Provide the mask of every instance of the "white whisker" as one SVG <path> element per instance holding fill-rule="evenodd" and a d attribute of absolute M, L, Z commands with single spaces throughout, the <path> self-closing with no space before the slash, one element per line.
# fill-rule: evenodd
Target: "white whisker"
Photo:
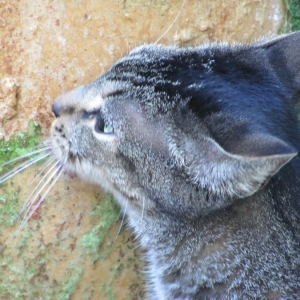
<path fill-rule="evenodd" d="M 46 195 L 47 195 L 59 178 L 63 172 L 63 168 L 56 166 L 60 163 L 56 163 L 53 167 L 58 167 L 52 173 L 49 177 L 45 183 L 40 189 L 34 198 L 31 202 L 23 219 L 21 223 L 17 232 L 17 234 L 19 233 L 41 204 L 44 200 Z M 40 198 L 36 204 L 35 203 L 38 197 L 40 193 L 45 187 L 54 177 L 54 179 L 52 183 L 51 183 L 44 193 Z M 34 203 L 34 207 L 30 213 L 30 210 L 33 205 Z M 55 177 L 53 176 L 58 175 Z"/>
<path fill-rule="evenodd" d="M 36 177 L 44 172 L 49 166 L 52 162 L 56 160 L 57 159 L 53 156 L 54 157 L 49 158 L 47 162 L 43 167 L 43 168 L 36 173 L 34 177 Z"/>
<path fill-rule="evenodd" d="M 29 201 L 32 196 L 33 196 L 35 192 L 44 181 L 52 170 L 58 166 L 59 162 L 57 162 L 57 163 L 53 165 L 41 179 L 28 197 L 18 215 L 14 220 L 15 221 L 19 216 L 23 214 L 24 210 L 29 206 L 29 210 L 32 205 L 33 205 L 33 201 Z M 52 177 L 52 174 L 50 178 L 48 178 L 48 179 L 44 185 L 37 194 L 39 194 L 51 179 L 54 175 Z M 50 162 L 50 163 L 53 162 L 54 158 L 52 159 L 51 157 Z M 49 162 L 46 164 L 50 165 Z M 34 200 L 36 197 L 35 195 Z M 31 202 L 31 206 L 30 204 Z"/>
<path fill-rule="evenodd" d="M 114 243 L 115 243 L 117 238 L 119 235 L 122 228 L 126 213 L 128 204 L 128 199 L 127 199 L 124 211 L 122 209 L 120 212 L 120 214 L 122 210 L 123 212 L 123 215 L 120 226 L 119 227 L 117 234 L 115 238 Z"/>
<path fill-rule="evenodd" d="M 30 202 L 29 204 L 28 201 L 33 193 L 33 191 L 26 201 L 21 211 L 21 213 L 23 212 L 26 207 L 27 209 L 27 211 L 21 223 L 19 230 L 23 228 L 26 223 L 30 218 L 37 207 L 34 209 L 32 213 L 30 213 L 30 210 L 38 198 L 38 197 L 40 194 L 57 173 L 60 169 L 58 166 L 60 165 L 60 162 L 58 162 L 52 166 L 45 176 L 43 176 L 43 177 L 38 184 L 39 185 L 34 189 L 34 193 L 36 191 L 38 187 L 48 175 L 48 179 L 46 181 L 38 191 Z M 40 203 L 41 199 L 37 202 Z M 55 179 L 55 183 L 57 180 L 58 179 Z M 49 176 L 49 174 L 52 171 L 52 172 Z M 54 169 L 56 170 L 53 171 L 53 168 Z M 62 171 L 61 172 L 64 170 L 62 169 L 61 168 Z M 48 192 L 46 194 L 44 193 L 45 196 Z M 53 184 L 49 185 L 52 186 L 52 185 Z M 40 198 L 43 199 L 43 198 L 44 197 Z M 57 177 L 58 178 L 60 175 Z M 28 217 L 29 214 L 29 219 Z"/>
<path fill-rule="evenodd" d="M 34 147 L 37 148 L 37 149 L 43 147 L 47 147 L 52 148 L 52 144 L 51 139 L 47 139 L 45 140 L 39 144 Z"/>
<path fill-rule="evenodd" d="M 182 11 L 185 4 L 186 0 L 183 0 L 180 10 L 174 20 L 168 28 L 154 43 L 155 44 L 157 44 L 168 32 L 173 26 L 179 17 Z"/>
<path fill-rule="evenodd" d="M 13 169 L 7 173 L 6 173 L 1 177 L 0 178 L 0 184 L 17 174 L 21 172 L 25 169 L 43 159 L 51 155 L 51 153 L 46 153 L 46 154 L 38 156 L 39 157 L 32 158 L 24 162 Z"/>
<path fill-rule="evenodd" d="M 16 232 L 7 239 L 2 247 L 0 247 L 0 252 L 7 246 L 9 242 L 17 236 L 34 213 L 44 200 L 46 196 L 57 181 L 60 177 L 64 170 L 61 166 L 59 162 L 58 162 L 52 166 L 38 184 L 38 185 L 31 194 L 28 198 L 25 203 L 27 203 L 29 198 L 34 194 L 34 192 L 37 188 L 55 167 L 57 167 L 56 168 L 49 177 L 44 185 L 40 189 L 34 198 L 34 200 L 32 200 L 30 205 L 26 204 L 23 207 L 21 211 L 18 215 L 20 216 L 24 211 L 27 205 L 28 206 L 29 206 L 24 218 L 21 224 Z M 47 189 L 41 197 L 34 207 L 33 212 L 29 213 L 30 209 L 36 201 L 37 198 L 40 193 L 45 187 L 53 178 L 54 178 L 53 182 L 49 185 Z M 55 160 L 51 158 L 47 163 L 48 167 L 52 161 Z M 57 175 L 56 177 L 54 176 Z"/>
<path fill-rule="evenodd" d="M 34 151 L 31 152 L 17 157 L 0 165 L 0 169 L 5 166 L 12 163 L 22 159 L 28 157 L 32 156 L 41 152 L 43 152 L 51 149 L 51 147 L 49 146 L 45 147 L 44 147 L 38 150 Z"/>
<path fill-rule="evenodd" d="M 120 210 L 117 217 L 115 222 L 114 225 L 118 222 L 120 217 L 122 213 L 122 209 L 120 209 Z"/>

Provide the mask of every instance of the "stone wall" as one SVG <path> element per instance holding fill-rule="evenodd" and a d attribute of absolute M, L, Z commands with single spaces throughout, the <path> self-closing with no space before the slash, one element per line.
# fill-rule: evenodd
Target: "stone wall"
<path fill-rule="evenodd" d="M 95 79 L 117 59 L 135 46 L 145 43 L 153 42 L 163 36 L 158 42 L 165 44 L 194 45 L 206 41 L 251 41 L 261 36 L 277 33 L 283 24 L 284 8 L 280 0 L 245 0 L 241 1 L 209 0 L 196 1 L 162 0 L 149 1 L 139 0 L 84 0 L 37 0 L 33 1 L 1 0 L 0 5 L 0 56 L 2 63 L 0 64 L 1 84 L 0 96 L 2 112 L 0 122 L 3 126 L 2 134 L 9 135 L 13 132 L 26 129 L 29 118 L 44 126 L 46 132 L 52 120 L 50 106 L 56 96 L 62 92 Z M 165 32 L 174 23 L 170 30 Z"/>

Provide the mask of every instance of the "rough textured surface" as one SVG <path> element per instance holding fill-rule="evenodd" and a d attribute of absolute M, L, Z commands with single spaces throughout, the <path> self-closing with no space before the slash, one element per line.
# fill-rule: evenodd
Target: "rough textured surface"
<path fill-rule="evenodd" d="M 168 1 L 162 0 L 150 1 L 134 0 L 120 1 L 116 0 L 84 1 L 39 0 L 35 1 L 0 0 L 0 130 L 0 137 L 8 138 L 15 132 L 27 130 L 29 120 L 36 121 L 46 136 L 53 117 L 50 108 L 55 97 L 60 93 L 95 79 L 117 59 L 135 46 L 148 42 L 154 42 L 163 35 L 159 42 L 164 44 L 193 45 L 206 41 L 250 41 L 264 35 L 275 34 L 285 27 L 285 9 L 280 0 L 206 1 Z M 112 225 L 118 214 L 118 210 L 109 197 L 105 197 L 98 188 L 65 176 L 56 186 L 19 235 L 8 243 L 0 260 L 1 275 L 0 286 L 0 299 L 97 299 L 138 299 L 143 297 L 143 284 L 137 250 L 129 232 L 123 229 L 115 241 L 120 224 Z M 1 242 L 15 233 L 20 223 L 10 226 L 13 216 L 21 207 L 35 185 L 34 175 L 41 166 L 27 171 L 0 188 Z M 179 13 L 179 17 L 170 30 L 166 31 Z M 13 143 L 4 146 L 15 150 L 17 146 Z"/>
<path fill-rule="evenodd" d="M 289 1 L 288 2 L 289 12 L 291 27 L 292 30 L 295 31 L 300 30 L 300 1 L 298 0 L 291 0 Z"/>
<path fill-rule="evenodd" d="M 3 187 L 0 193 L 0 222 L 1 226 L 0 235 L 2 241 L 7 240 L 7 247 L 2 250 L 0 262 L 2 276 L 0 280 L 0 299 L 69 299 L 72 294 L 74 299 L 141 299 L 143 294 L 143 288 L 140 274 L 139 253 L 136 249 L 129 232 L 124 230 L 117 234 L 120 224 L 116 222 L 118 214 L 115 203 L 100 192 L 97 187 L 89 186 L 89 191 L 84 190 L 85 186 L 82 182 L 66 178 L 57 184 L 57 190 L 46 198 L 47 199 L 33 215 L 19 234 L 13 239 L 9 239 L 18 229 L 20 223 L 18 220 L 13 227 L 11 222 L 21 208 L 23 201 L 30 191 L 25 191 L 21 188 L 23 184 L 33 187 L 34 175 L 30 172 L 26 172 L 17 177 L 11 182 Z M 73 193 L 69 194 L 71 182 Z M 84 197 L 88 197 L 88 201 L 82 201 Z"/>
<path fill-rule="evenodd" d="M 133 47 L 148 42 L 153 42 L 162 36 L 175 19 L 182 6 L 182 1 L 165 1 L 161 0 L 151 1 L 132 0 L 126 1 L 109 0 L 95 1 L 61 1 L 57 0 L 17 1 L 1 0 L 0 5 L 0 45 L 1 49 L 0 56 L 1 61 L 0 70 L 2 91 L 0 90 L 1 107 L 6 105 L 7 112 L 1 118 L 4 134 L 8 135 L 17 130 L 25 130 L 29 119 L 33 119 L 48 129 L 52 116 L 49 109 L 54 98 L 61 92 L 95 79 L 114 61 Z M 280 0 L 254 1 L 250 0 L 238 1 L 205 1 L 186 1 L 175 24 L 159 42 L 166 44 L 192 45 L 205 41 L 249 41 L 261 36 L 276 33 L 282 24 L 283 7 Z M 9 91 L 11 97 L 6 97 Z"/>

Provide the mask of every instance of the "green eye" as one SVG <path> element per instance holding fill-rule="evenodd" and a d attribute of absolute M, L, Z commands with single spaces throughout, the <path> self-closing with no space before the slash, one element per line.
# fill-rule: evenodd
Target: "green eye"
<path fill-rule="evenodd" d="M 83 118 L 90 119 L 96 119 L 96 124 L 95 122 L 94 130 L 98 133 L 102 133 L 109 134 L 114 132 L 112 126 L 106 122 L 105 121 L 102 113 L 101 110 L 97 109 L 98 110 L 87 111 L 83 111 L 83 115 L 82 113 Z"/>
<path fill-rule="evenodd" d="M 108 134 L 113 133 L 113 129 L 112 126 L 105 121 L 103 116 L 101 112 L 98 112 L 98 114 L 94 116 L 96 117 L 95 130 L 98 133 L 102 133 Z"/>
<path fill-rule="evenodd" d="M 113 129 L 111 125 L 107 124 L 104 125 L 104 131 L 103 129 L 104 133 L 110 134 L 108 133 L 113 133 Z"/>
<path fill-rule="evenodd" d="M 99 113 L 96 117 L 95 131 L 98 133 L 104 133 L 105 131 L 104 132 L 105 128 L 105 123 L 103 118 L 101 114 Z"/>

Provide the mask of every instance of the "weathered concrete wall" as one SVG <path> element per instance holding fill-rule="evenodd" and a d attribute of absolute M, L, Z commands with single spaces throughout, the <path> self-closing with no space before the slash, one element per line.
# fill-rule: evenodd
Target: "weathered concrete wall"
<path fill-rule="evenodd" d="M 285 24 L 286 11 L 280 0 L 248 0 L 236 1 L 214 0 L 183 1 L 175 0 L 123 0 L 34 0 L 1 0 L 0 6 L 0 137 L 8 138 L 15 132 L 27 130 L 29 119 L 40 125 L 45 137 L 53 118 L 50 108 L 56 96 L 60 93 L 95 79 L 117 59 L 135 46 L 148 42 L 154 42 L 163 35 L 159 42 L 164 44 L 193 45 L 206 41 L 250 41 L 264 35 L 276 34 Z M 122 230 L 116 240 L 120 223 L 113 225 L 118 216 L 118 210 L 108 196 L 104 196 L 98 188 L 64 176 L 39 210 L 33 215 L 20 234 L 13 240 L 9 240 L 0 260 L 1 275 L 0 282 L 0 299 L 119 299 L 140 299 L 143 294 L 143 279 L 139 270 L 142 266 L 130 232 Z M 34 176 L 36 169 L 32 169 L 32 174 L 27 171 L 2 187 L 0 191 L 0 238 L 2 242 L 17 230 L 20 220 L 13 226 L 8 226 L 13 214 L 17 212 L 36 184 Z M 17 148 L 16 144 L 7 143 L 6 147 Z M 170 31 L 166 31 L 175 19 Z M 34 137 L 34 131 L 29 135 Z"/>
<path fill-rule="evenodd" d="M 182 1 L 177 0 L 169 1 L 158 0 L 154 1 L 135 0 L 119 1 L 121 0 L 81 1 L 41 0 L 31 1 L 1 0 L 0 5 L 0 60 L 1 88 L 0 95 L 2 112 L 0 121 L 3 125 L 3 130 L 6 135 L 18 130 L 25 130 L 30 118 L 48 128 L 52 115 L 49 109 L 54 98 L 61 92 L 95 79 L 111 65 L 114 61 L 136 45 L 156 41 L 174 21 L 182 5 Z M 280 0 L 250 0 L 236 1 L 214 0 L 191 1 L 185 0 L 184 5 L 176 22 L 160 42 L 166 44 L 194 45 L 204 41 L 249 41 L 263 35 L 277 33 L 282 23 L 283 7 Z"/>

